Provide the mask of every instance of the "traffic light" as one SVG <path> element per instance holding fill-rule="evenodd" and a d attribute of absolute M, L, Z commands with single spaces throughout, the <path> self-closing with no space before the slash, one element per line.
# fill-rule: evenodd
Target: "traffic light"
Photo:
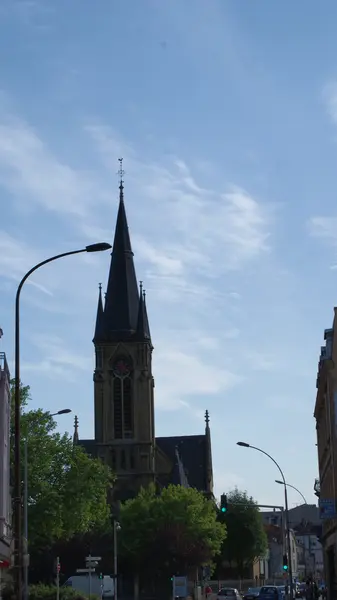
<path fill-rule="evenodd" d="M 99 575 L 99 579 L 102 580 L 103 578 L 103 573 L 100 573 Z"/>
<path fill-rule="evenodd" d="M 283 557 L 283 570 L 286 571 L 288 570 L 288 558 L 287 554 L 284 554 Z"/>
<path fill-rule="evenodd" d="M 227 496 L 224 494 L 221 495 L 220 504 L 220 509 L 222 513 L 226 513 L 228 508 L 227 501 Z"/>

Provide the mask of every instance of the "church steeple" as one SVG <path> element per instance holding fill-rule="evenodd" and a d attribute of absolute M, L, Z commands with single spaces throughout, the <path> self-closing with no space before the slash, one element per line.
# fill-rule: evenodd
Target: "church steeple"
<path fill-rule="evenodd" d="M 151 345 L 151 338 L 148 318 L 146 304 L 146 297 L 145 292 L 143 289 L 143 284 L 141 280 L 140 285 L 139 300 L 137 325 L 136 336 L 137 340 L 142 341 L 148 341 Z"/>
<path fill-rule="evenodd" d="M 103 311 L 102 292 L 102 285 L 100 282 L 99 286 L 99 290 L 98 303 L 97 309 L 96 324 L 95 328 L 94 339 L 93 341 L 95 342 L 101 339 L 104 334 L 104 321 L 103 323 L 104 315 Z"/>
<path fill-rule="evenodd" d="M 213 493 L 213 474 L 212 457 L 211 440 L 211 436 L 209 424 L 209 413 L 207 409 L 205 412 L 205 421 L 206 425 L 205 430 L 205 450 L 206 484 L 206 492 L 211 496 Z"/>
<path fill-rule="evenodd" d="M 120 158 L 120 168 L 119 205 L 109 275 L 104 311 L 104 333 L 107 341 L 120 341 L 129 339 L 135 333 L 137 326 L 139 299 L 138 286 L 136 276 L 124 202 L 124 188 L 122 162 Z"/>

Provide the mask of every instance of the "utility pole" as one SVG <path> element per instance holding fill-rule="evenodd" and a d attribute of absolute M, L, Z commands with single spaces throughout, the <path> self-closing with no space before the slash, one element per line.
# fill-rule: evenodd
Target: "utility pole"
<path fill-rule="evenodd" d="M 117 581 L 118 569 L 118 558 L 117 554 L 118 550 L 117 537 L 117 522 L 118 521 L 114 520 L 114 600 L 118 599 Z"/>
<path fill-rule="evenodd" d="M 118 543 L 117 536 L 118 532 L 121 528 L 120 523 L 114 519 L 114 600 L 118 600 L 118 588 L 117 590 L 118 584 Z"/>
<path fill-rule="evenodd" d="M 56 562 L 56 596 L 57 600 L 59 600 L 60 594 L 60 582 L 59 578 L 60 570 L 60 561 L 59 557 L 57 557 Z"/>

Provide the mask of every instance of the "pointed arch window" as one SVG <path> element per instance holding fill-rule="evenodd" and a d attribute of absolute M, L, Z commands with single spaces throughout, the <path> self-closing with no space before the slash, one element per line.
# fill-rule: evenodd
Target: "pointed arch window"
<path fill-rule="evenodd" d="M 133 437 L 133 416 L 132 387 L 132 369 L 130 363 L 125 359 L 119 358 L 113 365 L 113 395 L 114 417 L 114 437 L 117 439 L 129 439 Z"/>

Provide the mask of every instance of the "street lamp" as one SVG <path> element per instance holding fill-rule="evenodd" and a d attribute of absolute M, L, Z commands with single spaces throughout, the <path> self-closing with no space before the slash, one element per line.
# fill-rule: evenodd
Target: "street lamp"
<path fill-rule="evenodd" d="M 24 595 L 24 600 L 28 600 L 28 452 L 27 435 L 24 441 L 24 512 L 23 516 L 24 520 L 24 537 L 26 541 L 26 556 L 24 562 Z M 51 417 L 70 413 L 73 411 L 70 409 L 62 409 L 54 413 L 50 414 Z"/>
<path fill-rule="evenodd" d="M 117 600 L 118 596 L 117 581 L 118 583 L 118 546 L 117 535 L 121 528 L 121 526 L 119 522 L 114 519 L 114 600 Z"/>
<path fill-rule="evenodd" d="M 263 454 L 269 458 L 275 465 L 278 469 L 281 475 L 282 481 L 284 485 L 285 501 L 286 529 L 287 535 L 287 545 L 289 561 L 289 578 L 290 596 L 291 600 L 294 598 L 293 590 L 292 560 L 291 545 L 290 533 L 289 512 L 288 505 L 287 486 L 284 474 L 281 468 L 275 459 L 269 454 L 263 450 L 257 447 L 251 445 L 245 442 L 237 442 L 237 445 L 243 447 L 250 448 L 259 452 Z"/>
<path fill-rule="evenodd" d="M 300 490 L 294 486 L 288 483 L 284 483 L 284 482 L 280 480 L 276 480 L 274 481 L 278 484 L 284 485 L 289 488 L 291 488 L 298 492 L 299 494 L 302 498 L 304 502 L 304 504 L 308 504 L 307 503 L 306 499 Z"/>
<path fill-rule="evenodd" d="M 20 441 L 20 423 L 21 413 L 20 390 L 20 296 L 23 285 L 30 276 L 32 274 L 41 267 L 49 263 L 64 257 L 86 252 L 90 253 L 104 251 L 110 249 L 111 245 L 105 242 L 88 245 L 82 249 L 62 253 L 44 260 L 33 267 L 24 275 L 19 284 L 17 289 L 15 301 L 15 377 L 14 400 L 14 496 L 13 500 L 14 506 L 14 529 L 15 551 L 14 559 L 15 569 L 14 575 L 16 587 L 16 596 L 17 600 L 22 600 L 22 544 L 21 521 L 21 464 Z"/>

